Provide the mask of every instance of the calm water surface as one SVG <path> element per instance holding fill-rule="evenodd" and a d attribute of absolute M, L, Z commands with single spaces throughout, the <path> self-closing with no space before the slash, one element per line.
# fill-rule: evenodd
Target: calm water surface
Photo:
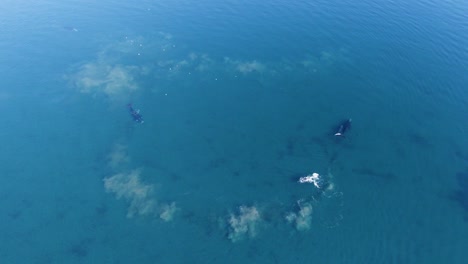
<path fill-rule="evenodd" d="M 464 1 L 233 1 L 149 1 L 43 1 L 9 0 L 0 2 L 0 108 L 2 112 L 0 163 L 0 263 L 461 263 L 468 258 L 468 165 L 467 113 L 468 107 L 468 4 Z M 345 138 L 333 137 L 337 124 L 352 117 L 352 126 Z M 296 181 L 315 172 L 320 173 L 320 188 Z M 135 123 L 128 112 L 129 102 L 143 116 L 144 124 Z"/>

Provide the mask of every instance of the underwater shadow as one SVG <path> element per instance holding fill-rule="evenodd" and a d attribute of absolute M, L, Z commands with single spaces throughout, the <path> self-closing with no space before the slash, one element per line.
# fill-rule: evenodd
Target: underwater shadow
<path fill-rule="evenodd" d="M 450 199 L 451 199 L 457 202 L 464 210 L 468 215 L 468 170 L 465 170 L 465 171 L 457 173 L 456 175 L 458 186 L 459 184 L 459 189 L 455 191 L 450 195 Z M 468 221 L 468 216 L 466 216 L 464 220 Z"/>

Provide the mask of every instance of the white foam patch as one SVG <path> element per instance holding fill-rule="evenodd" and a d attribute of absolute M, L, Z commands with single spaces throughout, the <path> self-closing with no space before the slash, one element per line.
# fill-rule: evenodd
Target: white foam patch
<path fill-rule="evenodd" d="M 229 232 L 228 237 L 232 242 L 236 242 L 244 238 L 248 237 L 252 238 L 256 236 L 257 231 L 257 227 L 261 219 L 260 214 L 255 207 L 239 206 L 239 214 L 231 214 L 228 221 L 229 225 Z"/>

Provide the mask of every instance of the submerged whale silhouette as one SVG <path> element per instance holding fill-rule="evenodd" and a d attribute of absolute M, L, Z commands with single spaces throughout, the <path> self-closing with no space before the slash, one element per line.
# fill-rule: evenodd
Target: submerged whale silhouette
<path fill-rule="evenodd" d="M 133 119 L 135 121 L 142 124 L 144 121 L 141 114 L 139 109 L 134 109 L 132 105 L 133 104 L 127 104 L 127 105 L 129 112 Z"/>
<path fill-rule="evenodd" d="M 342 121 L 338 127 L 335 134 L 333 135 L 338 136 L 344 136 L 344 135 L 346 132 L 351 126 L 352 119 L 348 119 L 343 121 Z"/>

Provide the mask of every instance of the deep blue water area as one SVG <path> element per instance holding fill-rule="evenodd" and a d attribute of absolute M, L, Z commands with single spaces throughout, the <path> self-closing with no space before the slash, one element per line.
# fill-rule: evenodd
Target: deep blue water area
<path fill-rule="evenodd" d="M 463 263 L 468 257 L 468 122 L 468 3 L 464 1 L 265 1 L 161 0 L 47 1 L 7 0 L 0 3 L 0 108 L 2 115 L 0 159 L 0 263 L 396 263 Z M 351 118 L 353 122 L 344 137 L 334 136 L 341 121 Z M 298 179 L 318 173 L 318 183 L 300 183 Z M 128 104 L 142 117 L 143 123 L 133 121 Z"/>

